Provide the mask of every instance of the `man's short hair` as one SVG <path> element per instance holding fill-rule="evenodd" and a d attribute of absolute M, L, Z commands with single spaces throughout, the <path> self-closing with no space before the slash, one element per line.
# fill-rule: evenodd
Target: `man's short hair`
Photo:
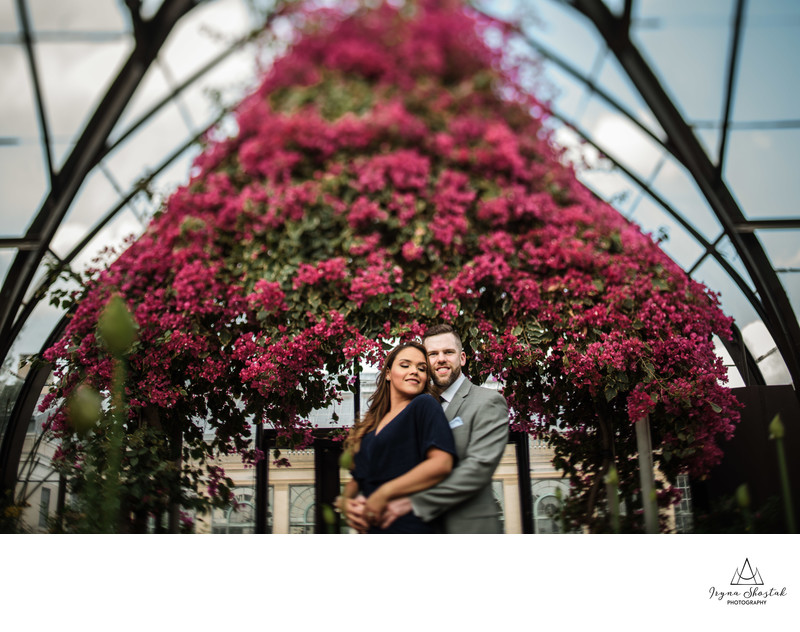
<path fill-rule="evenodd" d="M 442 324 L 435 325 L 426 330 L 426 331 L 422 337 L 423 344 L 427 338 L 444 334 L 451 334 L 455 337 L 459 350 L 463 350 L 463 346 L 461 338 L 451 325 L 444 323 Z"/>

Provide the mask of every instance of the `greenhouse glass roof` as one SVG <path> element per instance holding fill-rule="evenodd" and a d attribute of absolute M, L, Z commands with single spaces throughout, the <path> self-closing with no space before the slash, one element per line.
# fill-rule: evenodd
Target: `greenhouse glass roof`
<path fill-rule="evenodd" d="M 487 0 L 476 4 L 476 9 L 520 25 L 515 52 L 531 61 L 525 79 L 549 109 L 556 137 L 579 167 L 581 181 L 660 241 L 663 249 L 689 274 L 719 293 L 724 311 L 734 317 L 745 347 L 718 345 L 730 368 L 731 386 L 754 383 L 789 384 L 800 378 L 800 212 L 797 207 L 800 183 L 792 170 L 800 163 L 800 106 L 797 74 L 786 70 L 786 62 L 800 55 L 800 5 L 792 0 L 626 1 Z M 52 269 L 81 271 L 107 247 L 120 246 L 128 235 L 139 235 L 166 195 L 187 180 L 192 159 L 199 151 L 197 141 L 212 125 L 226 130 L 227 113 L 256 82 L 258 72 L 281 47 L 281 40 L 268 42 L 257 34 L 274 7 L 269 0 L 172 1 L 0 0 L 0 214 L 0 351 L 3 383 L 19 373 L 19 359 L 40 352 L 65 315 L 47 301 L 48 290 L 70 283 L 53 277 Z"/>

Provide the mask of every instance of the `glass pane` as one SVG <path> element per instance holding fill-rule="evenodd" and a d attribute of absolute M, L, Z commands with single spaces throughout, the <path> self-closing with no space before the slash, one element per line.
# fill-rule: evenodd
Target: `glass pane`
<path fill-rule="evenodd" d="M 170 87 L 159 64 L 155 62 L 146 72 L 142 80 L 139 84 L 110 135 L 110 142 L 114 142 L 153 107 L 170 93 Z"/>
<path fill-rule="evenodd" d="M 616 160 L 628 170 L 646 182 L 650 180 L 657 165 L 661 160 L 664 150 L 625 116 L 617 114 L 597 97 L 593 96 L 590 100 L 580 124 L 604 153 Z"/>
<path fill-rule="evenodd" d="M 738 121 L 793 120 L 797 118 L 797 108 L 796 91 L 798 84 L 796 73 L 787 70 L 786 63 L 788 59 L 797 59 L 798 48 L 797 25 L 800 18 L 800 5 L 796 2 L 749 2 L 747 6 L 747 17 L 739 54 L 736 96 L 733 105 L 733 118 Z"/>
<path fill-rule="evenodd" d="M 190 132 L 180 112 L 173 102 L 163 108 L 120 147 L 107 157 L 106 164 L 114 179 L 124 191 L 128 191 L 141 179 L 145 177 L 171 153 L 177 150 L 189 138 Z"/>
<path fill-rule="evenodd" d="M 255 67 L 256 52 L 253 46 L 247 46 L 232 54 L 189 86 L 182 96 L 181 101 L 191 115 L 192 119 L 198 130 L 206 128 L 219 115 L 220 107 L 230 106 L 238 102 L 253 86 L 257 71 Z"/>
<path fill-rule="evenodd" d="M 100 2 L 93 0 L 71 0 L 67 3 L 55 3 L 50 0 L 27 0 L 28 11 L 35 29 L 49 31 L 96 31 L 117 32 L 122 31 L 125 27 L 119 8 L 114 3 Z"/>
<path fill-rule="evenodd" d="M 231 478 L 234 484 L 233 494 L 235 502 L 233 506 L 225 510 L 214 509 L 211 515 L 202 515 L 194 516 L 194 532 L 199 533 L 246 534 L 255 533 L 256 519 L 256 468 L 243 465 L 241 457 L 235 454 L 227 456 L 220 456 L 215 464 L 224 468 L 225 475 Z M 272 493 L 272 487 L 270 487 L 268 496 L 269 510 L 273 502 Z M 271 514 L 268 514 L 268 532 L 271 532 L 272 523 Z M 207 435 L 208 440 L 212 437 Z"/>
<path fill-rule="evenodd" d="M 47 182 L 43 165 L 43 156 L 41 148 L 33 143 L 15 146 L 0 146 L 0 191 L 2 191 L 2 227 L 0 233 L 4 236 L 20 236 L 24 234 L 44 199 L 44 193 Z M 25 187 L 19 184 L 25 182 Z"/>
<path fill-rule="evenodd" d="M 665 135 L 661 127 L 653 116 L 649 108 L 641 97 L 629 78 L 620 66 L 618 60 L 612 55 L 608 55 L 605 60 L 597 82 L 603 89 L 607 93 L 628 110 L 636 119 L 640 123 L 652 132 L 658 138 L 664 139 Z"/>
<path fill-rule="evenodd" d="M 4 68 L 0 76 L 0 138 L 7 138 L 14 142 L 20 142 L 31 143 L 38 139 L 39 129 L 34 101 L 34 92 L 29 70 L 29 65 L 22 47 L 10 46 L 0 46 L 0 67 Z"/>
<path fill-rule="evenodd" d="M 572 65 L 586 74 L 590 72 L 598 54 L 604 47 L 592 25 L 575 11 L 559 2 L 550 1 L 522 5 L 530 8 L 530 13 L 536 21 L 534 26 L 529 29 L 532 36 L 550 49 L 555 50 Z M 569 41 L 569 46 L 563 45 Z"/>
<path fill-rule="evenodd" d="M 60 140 L 71 140 L 80 134 L 134 45 L 130 37 L 116 42 L 95 43 L 39 43 L 36 50 L 41 84 L 43 88 L 45 107 L 51 134 Z"/>
<path fill-rule="evenodd" d="M 0 30 L 7 32 L 17 32 L 17 19 L 16 10 L 13 4 L 14 0 L 0 0 Z"/>
<path fill-rule="evenodd" d="M 729 148 L 725 165 L 725 178 L 747 218 L 773 218 L 798 216 L 796 164 L 800 164 L 800 129 L 782 129 L 775 130 L 731 131 L 729 139 Z"/>
<path fill-rule="evenodd" d="M 180 83 L 230 45 L 237 37 L 246 33 L 253 27 L 244 2 L 214 2 L 202 4 L 188 14 L 170 36 L 161 51 L 160 56 L 169 69 L 170 75 L 176 82 Z"/>
<path fill-rule="evenodd" d="M 296 534 L 305 534 L 314 533 L 315 529 L 315 518 L 314 514 L 315 508 L 314 487 L 306 485 L 291 485 L 289 488 L 289 500 L 290 504 L 289 513 L 289 533 Z"/>
<path fill-rule="evenodd" d="M 561 503 L 559 496 L 565 497 L 569 491 L 569 483 L 565 480 L 549 478 L 533 479 L 532 485 L 534 524 L 536 533 L 564 533 L 564 527 L 559 518 Z"/>
<path fill-rule="evenodd" d="M 49 304 L 48 298 L 44 298 L 33 310 L 16 341 L 15 346 L 18 354 L 29 355 L 40 353 L 45 342 L 66 311 Z"/>
<path fill-rule="evenodd" d="M 16 249 L 4 248 L 0 250 L 0 284 L 4 283 L 8 272 L 18 252 Z"/>
<path fill-rule="evenodd" d="M 701 146 L 714 164 L 718 164 L 718 154 L 720 142 L 719 122 L 714 121 L 704 125 L 695 126 L 694 131 L 699 141 Z"/>
<path fill-rule="evenodd" d="M 88 265 L 98 265 L 92 261 L 102 249 L 106 247 L 119 249 L 116 254 L 120 253 L 124 240 L 131 235 L 139 236 L 144 230 L 141 223 L 131 210 L 123 209 L 113 220 L 102 229 L 98 233 L 72 262 L 72 268 L 77 272 L 83 272 Z"/>
<path fill-rule="evenodd" d="M 717 119 L 720 114 L 727 67 L 727 53 L 729 46 L 730 2 L 697 3 L 680 1 L 667 3 L 643 2 L 639 10 L 640 17 L 646 19 L 642 26 L 633 30 L 632 39 L 638 46 L 669 94 L 675 101 L 680 111 L 690 120 Z"/>
<path fill-rule="evenodd" d="M 779 231 L 769 230 L 762 230 L 756 231 L 756 235 L 759 241 L 762 245 L 772 264 L 775 268 L 796 269 L 800 268 L 800 230 L 783 229 Z"/>
<path fill-rule="evenodd" d="M 702 255 L 705 250 L 673 217 L 648 198 L 643 198 L 636 207 L 630 218 L 641 227 L 643 232 L 651 234 L 655 240 L 663 236 L 667 238 L 659 243 L 661 249 L 681 267 L 686 270 Z"/>
<path fill-rule="evenodd" d="M 200 152 L 200 147 L 196 145 L 186 150 L 151 181 L 149 189 L 153 199 L 142 193 L 135 198 L 135 205 L 139 212 L 139 216 L 147 221 L 160 206 L 162 202 L 180 186 L 188 182 L 190 168 L 193 160 Z"/>
<path fill-rule="evenodd" d="M 718 243 L 716 249 L 735 270 L 744 281 L 751 289 L 755 290 L 755 287 L 739 255 L 729 237 L 726 234 Z"/>
<path fill-rule="evenodd" d="M 678 213 L 712 244 L 722 232 L 722 226 L 706 200 L 699 190 L 696 183 L 687 173 L 685 169 L 670 156 L 666 156 L 666 160 L 662 166 L 652 184 L 653 189 Z"/>
<path fill-rule="evenodd" d="M 564 116 L 571 119 L 577 116 L 579 108 L 586 98 L 587 89 L 584 83 L 579 81 L 552 62 L 543 62 L 542 81 L 535 93 L 538 99 L 543 102 L 552 104 L 556 114 Z"/>
<path fill-rule="evenodd" d="M 23 529 L 33 532 L 49 532 L 50 522 L 56 511 L 56 501 L 58 497 L 59 477 L 52 466 L 52 458 L 58 446 L 57 442 L 47 440 L 43 435 L 43 427 L 48 415 L 38 411 L 38 406 L 30 419 L 21 454 L 16 491 L 16 499 L 24 501 L 27 505 L 23 513 L 22 520 Z M 46 500 L 48 506 L 43 506 Z"/>
<path fill-rule="evenodd" d="M 96 169 L 88 175 L 63 221 L 56 233 L 51 244 L 53 251 L 60 257 L 66 257 L 89 232 L 101 217 L 118 203 L 120 194 L 100 169 Z"/>
<path fill-rule="evenodd" d="M 787 294 L 790 303 L 795 315 L 800 314 L 800 273 L 796 270 L 791 272 L 778 272 L 778 277 Z"/>
<path fill-rule="evenodd" d="M 0 437 L 3 437 L 14 406 L 23 383 L 19 363 L 16 357 L 9 355 L 0 370 Z"/>
<path fill-rule="evenodd" d="M 745 343 L 758 364 L 766 383 L 770 385 L 791 384 L 791 378 L 781 355 L 778 351 L 772 337 L 764 324 L 758 320 L 742 328 L 742 335 Z"/>
<path fill-rule="evenodd" d="M 627 213 L 633 201 L 641 192 L 637 185 L 632 182 L 624 173 L 614 167 L 611 171 L 604 171 L 600 169 L 585 170 L 579 174 L 580 180 L 602 198 L 609 202 L 619 211 L 623 214 Z"/>
<path fill-rule="evenodd" d="M 703 2 L 699 3 L 694 0 L 675 0 L 665 3 L 660 0 L 640 0 L 634 3 L 636 17 L 643 20 L 658 20 L 657 24 L 666 28 L 686 22 L 714 22 L 727 21 L 731 14 L 732 6 L 732 0 L 714 0 L 710 2 Z"/>
<path fill-rule="evenodd" d="M 691 276 L 706 285 L 719 294 L 723 312 L 727 315 L 733 317 L 737 326 L 742 330 L 749 324 L 760 320 L 755 309 L 720 264 L 711 257 L 706 257 L 702 263 Z"/>
<path fill-rule="evenodd" d="M 763 246 L 772 264 L 777 271 L 778 277 L 786 292 L 795 315 L 800 315 L 800 230 L 781 230 L 779 231 L 757 231 L 756 235 Z"/>
<path fill-rule="evenodd" d="M 727 370 L 728 381 L 726 385 L 730 388 L 734 388 L 741 387 L 746 385 L 733 359 L 719 337 L 715 335 L 713 338 L 715 353 L 722 359 L 723 363 Z"/>

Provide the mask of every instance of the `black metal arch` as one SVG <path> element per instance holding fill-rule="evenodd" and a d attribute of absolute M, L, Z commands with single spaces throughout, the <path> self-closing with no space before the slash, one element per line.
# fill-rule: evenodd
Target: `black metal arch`
<path fill-rule="evenodd" d="M 51 176 L 50 191 L 25 235 L 25 247 L 20 249 L 8 273 L 0 293 L 0 361 L 5 359 L 15 338 L 11 333 L 22 328 L 17 316 L 27 291 L 52 240 L 84 180 L 105 153 L 109 137 L 114 127 L 175 24 L 198 3 L 193 0 L 175 0 L 163 3 L 155 16 L 146 22 L 139 14 L 139 2 L 129 2 L 136 40 L 134 49 L 116 78 L 111 85 L 60 171 L 55 173 L 48 153 L 48 165 Z M 17 0 L 28 48 L 32 72 L 36 77 L 36 64 L 30 44 L 31 35 L 27 22 L 25 0 Z M 41 95 L 37 87 L 37 100 L 43 137 L 49 138 Z"/>
<path fill-rule="evenodd" d="M 759 300 L 753 303 L 754 307 L 765 316 L 764 322 L 773 337 L 795 385 L 800 384 L 800 326 L 785 291 L 761 245 L 722 177 L 725 143 L 729 130 L 728 120 L 735 81 L 738 44 L 741 34 L 741 20 L 744 10 L 745 0 L 738 0 L 735 10 L 733 36 L 729 58 L 726 97 L 719 162 L 714 165 L 696 137 L 629 36 L 633 0 L 626 0 L 622 14 L 617 16 L 600 0 L 570 0 L 567 4 L 586 17 L 594 26 L 615 56 L 667 135 L 666 147 L 684 165 L 695 181 L 722 225 L 725 233 L 734 246 L 754 284 Z"/>
<path fill-rule="evenodd" d="M 178 20 L 196 5 L 196 1 L 185 2 L 182 10 L 164 14 L 164 7 L 147 23 L 139 17 L 139 1 L 125 0 L 131 10 L 134 31 L 137 41 L 136 48 L 96 112 L 67 162 L 62 175 L 73 158 L 82 169 L 76 171 L 70 198 L 60 197 L 54 185 L 25 238 L 0 239 L 0 245 L 17 247 L 20 252 L 10 270 L 0 298 L 8 296 L 9 301 L 0 303 L 4 307 L 0 314 L 0 359 L 5 359 L 13 343 L 32 313 L 62 272 L 69 271 L 71 263 L 106 225 L 140 193 L 146 192 L 151 181 L 220 122 L 231 110 L 222 107 L 215 120 L 168 156 L 127 193 L 120 192 L 120 201 L 105 213 L 92 229 L 65 257 L 59 258 L 51 250 L 49 244 L 82 182 L 95 167 L 102 164 L 102 160 L 178 95 L 244 45 L 256 39 L 263 31 L 263 27 L 255 29 L 234 42 L 187 78 L 128 127 L 112 144 L 108 136 L 128 102 L 113 98 L 113 106 L 107 106 L 111 92 L 117 90 L 120 84 L 130 87 L 129 100 L 149 66 L 156 58 L 159 49 Z M 48 363 L 40 362 L 28 372 L 0 443 L 0 489 L 14 489 L 25 431 L 36 406 L 38 396 L 52 369 Z M 58 261 L 35 289 L 28 301 L 24 301 L 25 292 L 30 288 L 37 267 L 47 253 Z M 52 330 L 40 350 L 39 356 L 62 335 L 68 321 L 66 314 Z M 24 272 L 31 276 L 24 285 L 17 274 L 13 285 L 10 281 L 13 275 Z M 94 151 L 91 157 L 77 155 L 79 151 L 87 151 L 88 146 Z M 97 120 L 105 122 L 101 131 L 91 123 Z M 51 231 L 46 235 L 36 226 L 46 226 Z M 160 36 L 155 41 L 149 33 L 155 29 Z M 135 58 L 146 58 L 149 62 L 144 66 Z M 61 209 L 60 217 L 54 215 L 54 209 Z M 21 5 L 20 12 L 25 10 L 23 0 L 18 0 Z M 136 75 L 123 80 L 121 76 L 126 74 Z M 159 27 L 152 25 L 160 20 L 163 24 Z M 43 127 L 47 117 L 41 115 Z M 136 51 L 151 46 L 146 52 Z"/>
<path fill-rule="evenodd" d="M 754 232 L 758 229 L 800 228 L 800 219 L 747 221 L 722 179 L 722 172 L 729 129 L 733 127 L 729 120 L 735 84 L 739 45 L 746 0 L 737 0 L 733 18 L 733 31 L 729 53 L 718 163 L 713 164 L 695 136 L 692 127 L 683 118 L 653 72 L 629 37 L 634 0 L 626 0 L 621 13 L 618 17 L 600 0 L 561 0 L 561 4 L 574 10 L 588 19 L 614 55 L 653 114 L 666 135 L 664 140 L 643 124 L 611 95 L 604 91 L 591 79 L 521 30 L 516 31 L 530 47 L 582 83 L 680 162 L 695 181 L 724 229 L 721 236 L 727 236 L 742 260 L 755 288 L 755 293 L 716 247 L 720 239 L 711 244 L 647 185 L 596 144 L 578 126 L 556 111 L 550 112 L 599 150 L 689 232 L 706 250 L 692 268 L 696 268 L 706 257 L 712 256 L 738 286 L 769 330 L 786 364 L 794 384 L 800 383 L 800 327 L 785 291 Z M 752 375 L 752 359 L 741 358 L 741 354 L 732 353 L 739 369 Z M 776 127 L 786 126 L 787 122 L 775 122 Z"/>
<path fill-rule="evenodd" d="M 700 260 L 710 255 L 716 259 L 743 292 L 770 331 L 796 386 L 800 381 L 800 328 L 786 293 L 753 231 L 760 228 L 800 228 L 800 219 L 747 221 L 721 177 L 728 133 L 733 126 L 729 119 L 735 84 L 737 53 L 745 2 L 738 0 L 734 18 L 718 163 L 714 165 L 644 59 L 629 37 L 633 0 L 626 0 L 621 16 L 615 16 L 601 0 L 562 0 L 563 4 L 586 17 L 597 30 L 655 116 L 667 136 L 664 141 L 648 129 L 610 95 L 533 40 L 528 43 L 577 78 L 670 153 L 687 169 L 704 195 L 745 266 L 755 286 L 755 292 L 722 255 L 685 220 L 647 185 L 560 115 L 553 113 L 596 147 L 686 229 L 707 250 Z M 0 240 L 0 246 L 14 247 L 19 250 L 0 292 L 0 361 L 5 359 L 20 329 L 55 278 L 50 275 L 36 288 L 32 299 L 25 303 L 24 298 L 60 224 L 85 178 L 112 150 L 145 121 L 222 58 L 199 71 L 136 122 L 113 144 L 109 144 L 110 133 L 175 24 L 198 4 L 200 0 L 173 0 L 163 3 L 157 14 L 149 20 L 141 19 L 139 0 L 124 0 L 130 11 L 136 46 L 94 114 L 62 169 L 55 173 L 49 153 L 45 157 L 51 180 L 50 192 L 24 237 Z M 29 373 L 0 446 L 0 487 L 13 489 L 20 457 L 20 428 L 25 428 L 50 368 L 44 365 Z M 22 23 L 45 151 L 50 148 L 47 119 L 40 91 L 24 0 L 16 0 Z M 740 339 L 726 346 L 747 382 L 763 383 L 757 363 Z M 67 267 L 88 241 L 147 185 L 143 183 L 125 196 L 59 265 Z M 62 320 L 50 334 L 49 342 L 62 332 L 66 322 Z M 169 157 L 163 167 L 184 151 L 185 147 Z"/>

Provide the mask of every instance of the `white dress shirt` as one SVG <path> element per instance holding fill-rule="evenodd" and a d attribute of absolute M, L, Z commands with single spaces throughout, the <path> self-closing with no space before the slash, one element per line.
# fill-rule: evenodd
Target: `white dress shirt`
<path fill-rule="evenodd" d="M 440 394 L 440 399 L 442 400 L 442 404 L 443 410 L 446 410 L 449 404 L 452 400 L 461 385 L 466 378 L 466 377 L 462 372 L 454 383 L 449 386 L 445 391 Z"/>

